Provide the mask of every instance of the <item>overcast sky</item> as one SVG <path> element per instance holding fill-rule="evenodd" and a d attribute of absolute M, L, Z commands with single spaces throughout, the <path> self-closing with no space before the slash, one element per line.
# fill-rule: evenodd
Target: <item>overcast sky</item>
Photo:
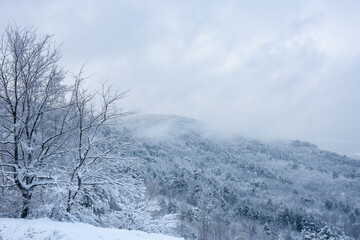
<path fill-rule="evenodd" d="M 49 33 L 54 34 L 57 43 L 62 43 L 63 54 L 62 65 L 71 72 L 77 72 L 86 61 L 86 72 L 94 77 L 89 81 L 109 79 L 110 83 L 120 90 L 132 89 L 123 103 L 127 108 L 136 107 L 144 113 L 173 114 L 196 118 L 225 133 L 235 132 L 252 138 L 269 139 L 287 138 L 311 141 L 323 148 L 354 156 L 360 152 L 360 0 L 342 1 L 287 0 L 269 1 L 265 0 L 239 1 L 183 0 L 179 1 L 135 0 L 90 0 L 38 1 L 0 0 L 0 25 L 2 32 L 8 23 L 15 23 L 20 26 L 33 25 L 42 34 Z"/>

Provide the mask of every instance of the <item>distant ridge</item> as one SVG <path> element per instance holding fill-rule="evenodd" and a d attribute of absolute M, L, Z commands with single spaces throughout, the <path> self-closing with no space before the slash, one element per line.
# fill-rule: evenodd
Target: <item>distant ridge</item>
<path fill-rule="evenodd" d="M 149 195 L 161 203 L 161 212 L 178 214 L 182 220 L 182 227 L 178 229 L 179 235 L 189 239 L 201 238 L 204 233 L 204 224 L 209 227 L 207 234 L 213 240 L 218 234 L 237 230 L 237 234 L 244 234 L 250 239 L 275 239 L 290 233 L 294 239 L 301 239 L 305 229 L 310 234 L 318 235 L 330 229 L 340 239 L 345 239 L 342 232 L 349 237 L 356 239 L 360 232 L 356 226 L 360 225 L 360 161 L 331 152 L 319 149 L 315 144 L 298 140 L 287 140 L 264 142 L 242 137 L 222 138 L 214 134 L 209 134 L 205 125 L 201 121 L 174 115 L 136 115 L 122 122 L 122 127 L 134 133 L 132 137 L 134 143 L 122 155 L 138 159 L 140 173 L 149 189 Z M 263 228 L 268 228 L 281 235 L 276 236 L 264 234 Z M 231 239 L 231 236 L 222 235 L 224 240 Z M 216 225 L 217 221 L 228 224 Z M 252 228 L 258 229 L 255 233 Z"/>

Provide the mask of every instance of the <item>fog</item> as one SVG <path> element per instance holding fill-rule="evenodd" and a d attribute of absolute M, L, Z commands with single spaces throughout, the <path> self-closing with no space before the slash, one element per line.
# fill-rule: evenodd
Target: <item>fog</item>
<path fill-rule="evenodd" d="M 298 139 L 312 142 L 323 148 L 356 157 L 360 155 L 360 78 L 360 14 L 360 1 L 278 1 L 274 2 L 266 1 L 97 1 L 5 1 L 1 1 L 0 26 L 2 30 L 11 22 L 21 26 L 32 25 L 42 34 L 53 34 L 58 44 L 62 44 L 63 54 L 62 64 L 69 72 L 67 81 L 71 83 L 71 74 L 76 73 L 86 61 L 85 71 L 93 77 L 89 81 L 90 87 L 100 80 L 106 80 L 120 91 L 130 89 L 128 97 L 123 101 L 125 108 L 138 108 L 142 113 L 179 115 L 199 119 L 223 134 L 238 134 L 248 137 L 262 139 Z"/>

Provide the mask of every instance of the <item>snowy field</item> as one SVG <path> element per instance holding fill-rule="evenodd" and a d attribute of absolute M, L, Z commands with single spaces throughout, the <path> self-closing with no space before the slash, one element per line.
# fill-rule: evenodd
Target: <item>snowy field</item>
<path fill-rule="evenodd" d="M 96 227 L 88 224 L 80 223 L 74 223 L 58 222 L 47 219 L 26 220 L 22 219 L 18 219 L 0 218 L 0 240 L 68 240 L 182 240 L 179 238 L 157 234 L 151 234 L 139 231 L 133 231 L 118 229 L 112 229 Z"/>

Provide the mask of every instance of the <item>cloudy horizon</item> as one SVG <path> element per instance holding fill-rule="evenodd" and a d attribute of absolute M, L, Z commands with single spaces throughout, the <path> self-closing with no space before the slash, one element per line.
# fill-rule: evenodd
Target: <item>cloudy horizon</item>
<path fill-rule="evenodd" d="M 139 108 L 142 113 L 173 114 L 199 119 L 221 132 L 240 134 L 244 136 L 261 139 L 298 139 L 313 142 L 322 148 L 360 158 L 360 93 L 360 28 L 360 1 L 275 1 L 221 1 L 110 1 L 72 1 L 68 0 L 50 1 L 0 1 L 1 10 L 0 25 L 2 32 L 10 22 L 22 26 L 34 26 L 40 34 L 53 34 L 57 43 L 62 43 L 63 54 L 62 65 L 73 74 L 86 62 L 86 72 L 91 75 L 90 86 L 100 79 L 106 79 L 119 91 L 131 89 L 124 103 L 125 108 Z M 68 74 L 68 82 L 72 74 Z"/>

